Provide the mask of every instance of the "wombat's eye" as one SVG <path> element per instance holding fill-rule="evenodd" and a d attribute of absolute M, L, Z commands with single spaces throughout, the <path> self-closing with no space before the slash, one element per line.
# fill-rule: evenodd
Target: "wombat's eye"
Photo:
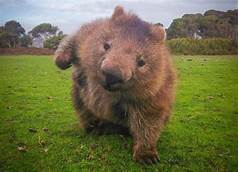
<path fill-rule="evenodd" d="M 107 50 L 111 48 L 110 44 L 106 43 L 105 42 L 103 46 L 105 50 Z"/>
<path fill-rule="evenodd" d="M 142 56 L 138 56 L 137 59 L 137 63 L 139 67 L 141 67 L 145 65 L 144 57 Z"/>

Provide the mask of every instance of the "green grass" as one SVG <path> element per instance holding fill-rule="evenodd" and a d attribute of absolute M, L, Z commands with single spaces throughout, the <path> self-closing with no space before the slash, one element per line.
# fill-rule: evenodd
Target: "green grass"
<path fill-rule="evenodd" d="M 61 71 L 54 66 L 52 59 L 47 56 L 0 56 L 0 63 L 0 171 L 125 171 L 237 171 L 237 62 L 237 56 L 174 56 L 175 65 L 178 70 L 178 86 L 175 106 L 170 121 L 164 130 L 158 143 L 158 149 L 161 160 L 159 164 L 151 166 L 142 166 L 132 161 L 132 139 L 122 137 L 118 135 L 105 136 L 85 135 L 78 127 L 77 118 L 72 107 L 70 95 L 71 85 L 70 70 Z M 26 152 L 17 150 L 20 147 L 26 148 Z M 38 132 L 29 132 L 30 127 Z M 44 131 L 45 127 L 49 131 Z"/>

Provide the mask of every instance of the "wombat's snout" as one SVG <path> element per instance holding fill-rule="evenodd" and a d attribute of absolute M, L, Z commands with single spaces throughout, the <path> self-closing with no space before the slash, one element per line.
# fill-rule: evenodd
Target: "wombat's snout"
<path fill-rule="evenodd" d="M 113 68 L 115 69 L 110 69 L 104 68 L 106 69 L 102 69 L 102 74 L 103 74 L 105 79 L 104 80 L 104 85 L 103 83 L 104 88 L 110 91 L 113 91 L 119 89 L 122 83 L 123 83 L 123 79 L 122 74 L 120 70 L 121 69 Z"/>

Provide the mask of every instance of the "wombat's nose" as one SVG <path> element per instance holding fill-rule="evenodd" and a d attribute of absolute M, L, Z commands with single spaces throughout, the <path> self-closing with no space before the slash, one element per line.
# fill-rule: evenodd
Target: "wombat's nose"
<path fill-rule="evenodd" d="M 117 85 L 115 84 L 122 83 L 123 81 L 122 76 L 120 71 L 118 70 L 111 70 L 107 69 L 109 70 L 102 70 L 102 74 L 103 73 L 105 77 L 105 81 L 107 85 L 108 86 Z"/>

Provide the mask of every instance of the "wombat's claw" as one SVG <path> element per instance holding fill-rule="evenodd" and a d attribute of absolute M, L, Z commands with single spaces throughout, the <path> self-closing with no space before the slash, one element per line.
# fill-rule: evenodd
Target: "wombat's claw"
<path fill-rule="evenodd" d="M 137 158 L 136 161 L 138 161 L 140 164 L 145 165 L 151 165 L 155 164 L 159 162 L 159 158 L 157 154 L 154 154 L 150 155 L 145 155 Z"/>

